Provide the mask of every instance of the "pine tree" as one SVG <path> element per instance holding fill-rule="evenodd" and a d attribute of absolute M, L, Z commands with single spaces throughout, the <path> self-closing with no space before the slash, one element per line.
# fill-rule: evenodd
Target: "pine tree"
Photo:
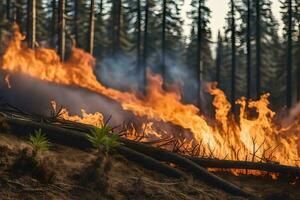
<path fill-rule="evenodd" d="M 220 31 L 218 31 L 218 38 L 216 52 L 216 83 L 217 81 L 219 88 L 221 84 L 220 79 L 220 75 L 221 67 L 223 64 L 222 60 L 223 58 L 223 41 Z"/>
<path fill-rule="evenodd" d="M 286 92 L 287 90 L 286 99 L 286 103 L 287 107 L 291 107 L 293 99 L 293 95 L 292 95 L 294 87 L 292 87 L 293 85 L 294 79 L 292 75 L 294 70 L 294 61 L 293 63 L 294 57 L 296 62 L 298 56 L 293 56 L 297 51 L 297 45 L 294 45 L 295 41 L 297 38 L 296 30 L 298 29 L 297 20 L 297 15 L 299 15 L 297 12 L 297 1 L 288 0 L 284 0 L 286 1 L 281 2 L 282 15 L 282 19 L 284 23 L 283 32 L 284 42 L 283 40 L 284 45 L 283 45 L 285 48 L 283 54 L 285 57 L 286 63 L 285 61 L 286 71 Z M 297 97 L 298 99 L 298 94 Z"/>
<path fill-rule="evenodd" d="M 88 52 L 92 55 L 93 55 L 94 45 L 94 37 L 95 21 L 95 0 L 90 0 L 90 9 L 89 26 L 89 35 L 88 40 L 89 38 L 88 48 Z"/>
<path fill-rule="evenodd" d="M 169 78 L 165 75 L 171 70 L 167 67 L 171 65 L 167 59 L 167 56 L 173 59 L 179 56 L 180 53 L 179 48 L 182 44 L 181 45 L 182 39 L 182 20 L 180 17 L 180 6 L 181 0 L 180 2 L 173 0 L 162 0 L 161 3 L 161 11 L 157 17 L 161 18 L 161 23 L 156 24 L 161 27 L 161 52 L 160 63 L 161 73 L 164 80 L 164 86 L 166 86 Z"/>
<path fill-rule="evenodd" d="M 27 24 L 27 30 L 28 46 L 32 48 L 35 48 L 36 42 L 36 2 L 37 4 L 36 0 L 28 0 L 27 9 L 28 7 Z"/>
<path fill-rule="evenodd" d="M 187 14 L 192 18 L 190 38 L 190 42 L 187 44 L 186 55 L 185 54 L 186 65 L 191 67 L 191 70 L 186 69 L 192 72 L 193 76 L 192 79 L 196 80 L 196 85 L 195 92 L 197 101 L 196 103 L 200 106 L 201 97 L 200 93 L 201 89 L 200 85 L 204 78 L 206 82 L 207 81 L 213 81 L 208 77 L 211 77 L 214 72 L 213 70 L 213 62 L 210 47 L 211 31 L 209 27 L 210 13 L 210 9 L 206 5 L 206 1 L 204 0 L 198 1 L 200 0 L 193 0 L 191 3 L 192 10 Z"/>
<path fill-rule="evenodd" d="M 58 51 L 62 61 L 66 60 L 65 59 L 65 44 L 66 46 L 65 39 L 65 20 L 65 0 L 59 0 L 59 5 L 58 9 L 59 17 L 59 30 L 58 40 L 59 42 L 58 47 Z"/>
<path fill-rule="evenodd" d="M 235 5 L 233 0 L 231 0 L 230 4 L 231 6 L 231 28 L 230 26 L 231 32 L 231 51 L 232 67 L 231 72 L 232 70 L 231 79 L 231 104 L 234 105 L 235 105 L 235 97 L 236 93 L 235 89 L 236 83 L 235 78 L 236 80 L 236 32 L 235 25 L 236 27 L 235 18 Z"/>
<path fill-rule="evenodd" d="M 256 35 L 255 33 L 256 41 L 256 90 L 257 98 L 259 98 L 261 93 L 261 55 L 261 9 L 262 5 L 261 0 L 256 0 L 255 6 L 256 12 Z"/>

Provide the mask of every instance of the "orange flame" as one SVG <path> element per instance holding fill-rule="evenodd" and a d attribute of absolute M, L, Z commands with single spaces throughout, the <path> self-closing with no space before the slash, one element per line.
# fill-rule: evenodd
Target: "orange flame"
<path fill-rule="evenodd" d="M 213 104 L 216 109 L 215 114 L 216 121 L 220 122 L 221 128 L 208 124 L 205 116 L 199 115 L 199 109 L 193 105 L 180 103 L 181 95 L 175 92 L 167 92 L 162 89 L 162 78 L 157 75 L 148 74 L 149 84 L 147 90 L 147 95 L 142 98 L 138 98 L 134 93 L 124 92 L 103 86 L 96 78 L 93 72 L 93 67 L 95 63 L 95 59 L 89 54 L 73 46 L 71 58 L 65 63 L 60 62 L 59 56 L 54 50 L 45 48 L 30 49 L 22 45 L 22 41 L 24 38 L 15 26 L 14 38 L 10 43 L 5 52 L 1 60 L 1 69 L 10 73 L 22 73 L 41 80 L 51 82 L 58 84 L 78 86 L 103 95 L 117 101 L 122 105 L 123 109 L 132 111 L 136 116 L 146 116 L 152 119 L 160 120 L 178 125 L 186 129 L 190 130 L 193 135 L 193 140 L 187 141 L 189 146 L 200 145 L 203 150 L 202 156 L 209 156 L 217 158 L 225 158 L 234 160 L 273 161 L 288 165 L 299 166 L 299 156 L 297 140 L 299 139 L 298 125 L 282 130 L 273 123 L 274 112 L 268 107 L 269 103 L 268 99 L 269 94 L 262 95 L 259 100 L 247 102 L 245 98 L 241 98 L 236 102 L 240 107 L 239 121 L 235 122 L 230 112 L 231 106 L 222 90 L 216 88 L 216 83 L 208 84 L 207 91 L 214 96 Z M 82 117 L 69 115 L 66 109 L 62 117 L 66 119 L 100 126 L 103 121 L 103 117 L 101 113 L 89 114 L 82 110 Z M 251 119 L 247 112 L 249 110 L 254 110 L 259 116 Z M 151 132 L 151 127 L 149 133 L 159 138 L 160 134 Z"/>

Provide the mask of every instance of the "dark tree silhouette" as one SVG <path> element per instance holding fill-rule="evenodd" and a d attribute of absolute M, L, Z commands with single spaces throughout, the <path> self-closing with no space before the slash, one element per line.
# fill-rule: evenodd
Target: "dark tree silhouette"
<path fill-rule="evenodd" d="M 137 0 L 137 5 L 136 10 L 137 14 L 136 29 L 137 39 L 136 43 L 137 55 L 137 64 L 136 69 L 137 67 L 137 73 L 138 77 L 140 77 L 141 71 L 141 4 L 140 0 Z"/>
<path fill-rule="evenodd" d="M 251 1 L 249 0 L 247 0 L 247 34 L 246 38 L 247 46 L 247 98 L 250 99 L 251 97 L 251 80 L 252 76 L 251 73 L 252 69 L 251 56 L 251 11 Z"/>
<path fill-rule="evenodd" d="M 292 104 L 292 1 L 290 0 L 288 0 L 288 29 L 287 34 L 288 39 L 287 44 L 287 83 L 286 87 L 287 95 L 287 101 L 286 103 L 288 108 L 290 108 Z"/>
<path fill-rule="evenodd" d="M 91 0 L 90 3 L 90 8 L 89 25 L 89 29 L 88 52 L 92 55 L 93 55 L 94 45 L 94 37 L 95 21 L 95 0 Z"/>
<path fill-rule="evenodd" d="M 231 83 L 231 101 L 232 105 L 235 105 L 235 85 L 236 67 L 236 37 L 235 20 L 235 7 L 234 0 L 231 0 L 231 56 L 232 66 Z"/>
<path fill-rule="evenodd" d="M 222 56 L 223 48 L 223 44 L 222 37 L 220 31 L 218 31 L 218 38 L 217 47 L 216 64 L 216 83 L 217 81 L 219 88 L 220 86 L 220 74 L 222 62 Z"/>
<path fill-rule="evenodd" d="M 10 17 L 12 16 L 10 16 L 11 10 L 11 0 L 6 0 L 6 17 L 8 21 L 10 21 Z"/>
<path fill-rule="evenodd" d="M 143 50 L 143 69 L 142 73 L 143 77 L 143 84 L 144 88 L 146 87 L 147 83 L 147 74 L 146 76 L 147 70 L 147 58 L 148 54 L 147 50 L 148 46 L 148 26 L 149 8 L 149 0 L 146 0 L 145 3 L 145 9 L 144 26 L 144 33 Z"/>
<path fill-rule="evenodd" d="M 202 71 L 202 67 L 201 65 L 202 61 L 201 59 L 202 39 L 202 11 L 201 13 L 202 7 L 202 0 L 198 0 L 198 11 L 197 28 L 197 54 L 196 59 L 197 66 L 196 64 L 197 70 L 196 69 L 197 77 L 197 103 L 200 108 L 201 108 L 201 92 L 200 94 L 201 85 L 202 79 L 201 81 L 202 76 L 201 75 Z"/>
<path fill-rule="evenodd" d="M 162 53 L 161 58 L 161 68 L 162 76 L 164 81 L 164 85 L 165 87 L 166 75 L 166 68 L 165 64 L 166 48 L 166 14 L 167 4 L 167 0 L 163 0 L 162 9 L 163 7 L 162 20 L 162 37 L 161 42 L 162 46 L 161 49 Z"/>
<path fill-rule="evenodd" d="M 65 16 L 64 18 L 65 10 L 65 0 L 59 0 L 59 10 L 58 8 L 59 16 L 59 34 L 58 41 L 59 39 L 58 51 L 62 61 L 66 60 L 65 59 Z"/>
<path fill-rule="evenodd" d="M 36 43 L 36 0 L 28 0 L 27 5 L 28 10 L 27 23 L 27 31 L 28 45 L 30 48 L 34 48 Z"/>
<path fill-rule="evenodd" d="M 50 37 L 51 36 L 50 40 L 51 46 L 55 47 L 55 42 L 56 44 L 55 38 L 57 30 L 57 5 L 56 0 L 52 0 L 51 3 L 51 33 Z"/>
<path fill-rule="evenodd" d="M 260 79 L 261 61 L 261 15 L 260 0 L 256 0 L 256 88 L 257 98 L 259 98 L 261 93 L 261 83 Z"/>

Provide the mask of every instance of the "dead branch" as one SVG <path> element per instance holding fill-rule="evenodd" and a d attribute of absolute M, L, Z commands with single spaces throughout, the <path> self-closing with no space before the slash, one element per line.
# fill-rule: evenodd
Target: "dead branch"
<path fill-rule="evenodd" d="M 300 178 L 300 168 L 296 167 L 281 165 L 273 163 L 254 162 L 242 161 L 221 160 L 215 159 L 199 158 L 193 157 L 189 157 L 189 159 L 201 166 L 206 168 L 210 168 L 231 169 L 246 169 L 264 171 L 274 173 L 280 173 L 286 175 L 299 176 Z"/>

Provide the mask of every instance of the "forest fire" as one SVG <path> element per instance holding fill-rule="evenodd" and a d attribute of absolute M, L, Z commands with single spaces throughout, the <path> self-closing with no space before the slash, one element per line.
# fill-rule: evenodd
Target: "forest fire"
<path fill-rule="evenodd" d="M 15 26 L 14 38 L 10 43 L 1 59 L 1 69 L 8 73 L 21 73 L 37 79 L 58 84 L 81 87 L 108 97 L 120 103 L 123 109 L 133 112 L 136 116 L 145 116 L 150 119 L 172 123 L 190 131 L 191 131 L 193 140 L 185 141 L 188 148 L 199 148 L 202 157 L 211 157 L 220 159 L 241 160 L 264 162 L 277 162 L 281 164 L 293 166 L 300 166 L 299 157 L 299 132 L 300 124 L 296 121 L 287 127 L 281 127 L 274 123 L 274 116 L 277 114 L 269 108 L 268 94 L 262 95 L 260 99 L 256 101 L 248 101 L 244 98 L 241 98 L 235 102 L 240 107 L 239 114 L 236 121 L 231 112 L 231 105 L 228 101 L 223 91 L 217 88 L 215 83 L 212 83 L 207 86 L 207 92 L 214 96 L 213 104 L 215 108 L 215 120 L 217 125 L 210 125 L 213 123 L 208 123 L 208 118 L 202 115 L 197 106 L 180 103 L 181 97 L 179 93 L 173 92 L 167 92 L 162 89 L 162 78 L 157 75 L 148 75 L 149 85 L 147 89 L 147 95 L 140 98 L 135 93 L 123 92 L 103 86 L 96 78 L 93 72 L 93 67 L 95 63 L 95 59 L 89 54 L 80 49 L 73 47 L 70 59 L 64 63 L 60 62 L 59 57 L 54 50 L 45 48 L 38 48 L 34 50 L 22 45 L 22 41 L 24 38 Z M 69 115 L 67 110 L 63 110 L 61 117 L 67 120 L 76 121 L 97 126 L 103 126 L 103 117 L 101 113 L 89 114 L 82 110 L 82 117 Z M 151 124 L 149 125 L 143 124 L 144 128 L 151 136 L 160 139 L 161 135 L 151 128 Z M 251 117 L 247 114 L 250 109 L 257 113 L 257 117 Z M 56 106 L 55 102 L 51 102 L 53 106 Z"/>

